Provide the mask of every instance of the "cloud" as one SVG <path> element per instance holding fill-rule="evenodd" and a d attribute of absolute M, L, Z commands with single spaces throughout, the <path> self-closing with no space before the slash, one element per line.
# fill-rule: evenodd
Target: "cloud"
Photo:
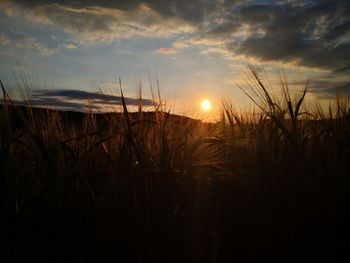
<path fill-rule="evenodd" d="M 192 32 L 194 27 L 177 16 L 167 17 L 151 8 L 151 4 L 140 3 L 136 5 L 118 5 L 112 6 L 107 3 L 101 3 L 89 1 L 83 1 L 72 4 L 68 1 L 62 1 L 58 3 L 54 1 L 15 1 L 22 5 L 14 4 L 4 6 L 9 10 L 18 10 L 15 12 L 5 10 L 5 14 L 17 17 L 21 15 L 33 23 L 51 26 L 59 27 L 65 32 L 77 37 L 84 44 L 99 42 L 110 42 L 122 39 L 128 39 L 134 37 L 152 37 L 161 38 L 181 33 Z M 125 8 L 131 6 L 134 8 Z"/>
<path fill-rule="evenodd" d="M 173 48 L 169 47 L 163 47 L 159 48 L 154 52 L 166 55 L 175 54 L 176 52 L 177 51 Z"/>
<path fill-rule="evenodd" d="M 93 110 L 99 112 L 103 112 L 113 110 L 113 108 L 117 107 L 122 105 L 122 97 L 108 94 L 104 94 L 99 92 L 91 92 L 79 90 L 34 90 L 30 96 L 32 105 L 38 107 L 50 107 L 64 110 L 83 111 Z M 138 106 L 141 100 L 125 97 L 125 101 L 128 106 Z M 154 102 L 149 99 L 142 99 L 141 101 L 142 105 L 147 106 L 154 106 Z M 16 105 L 29 105 L 26 101 L 15 99 L 11 101 Z M 2 103 L 1 99 L 0 103 Z"/>
<path fill-rule="evenodd" d="M 276 1 L 202 0 L 150 0 L 138 1 L 120 0 L 112 1 L 102 0 L 98 1 L 90 0 L 62 1 L 46 0 L 24 0 L 6 1 L 0 1 L 1 12 L 7 16 L 24 18 L 36 25 L 58 28 L 67 33 L 74 39 L 74 43 L 92 44 L 98 42 L 110 43 L 114 41 L 133 38 L 169 38 L 176 39 L 171 46 L 158 49 L 156 53 L 170 54 L 191 46 L 195 46 L 203 49 L 203 53 L 210 53 L 215 52 L 221 54 L 224 58 L 234 60 L 241 59 L 266 63 L 277 62 L 287 66 L 300 66 L 315 70 L 322 70 L 333 73 L 334 77 L 347 75 L 350 70 L 350 1 L 319 0 L 297 1 L 282 0 Z M 5 43 L 6 39 L 0 37 L 0 43 Z M 40 50 L 39 45 L 35 48 Z"/>
<path fill-rule="evenodd" d="M 43 100 L 50 98 L 59 98 L 65 101 L 74 100 L 91 100 L 97 104 L 107 104 L 109 103 L 122 105 L 122 98 L 119 96 L 105 94 L 98 92 L 91 92 L 80 90 L 38 90 L 33 92 L 33 98 L 39 98 Z M 125 100 L 127 105 L 133 105 L 135 106 L 139 104 L 139 99 L 127 98 L 126 96 Z M 152 100 L 147 99 L 143 99 L 142 102 L 143 105 L 153 106 L 154 104 Z"/>
<path fill-rule="evenodd" d="M 220 2 L 213 0 L 161 0 L 163 1 L 155 0 L 132 1 L 128 0 L 117 0 L 113 1 L 107 0 L 79 0 L 75 1 L 65 0 L 15 0 L 13 1 L 20 5 L 32 9 L 43 6 L 48 6 L 58 4 L 70 8 L 78 10 L 81 9 L 94 7 L 100 9 L 109 9 L 111 10 L 116 9 L 128 13 L 133 13 L 133 11 L 138 9 L 142 6 L 145 6 L 161 16 L 162 20 L 175 19 L 179 19 L 193 25 L 201 24 L 205 20 L 208 13 L 217 8 Z M 223 2 L 239 2 L 237 1 L 220 1 Z"/>
<path fill-rule="evenodd" d="M 189 42 L 185 40 L 180 38 L 181 39 L 177 39 L 174 43 L 173 41 L 172 47 L 176 49 L 180 49 L 189 47 L 191 45 L 188 43 Z"/>
<path fill-rule="evenodd" d="M 10 46 L 12 42 L 10 38 L 6 35 L 2 33 L 0 33 L 0 45 L 6 46 Z"/>
<path fill-rule="evenodd" d="M 63 46 L 67 49 L 73 49 L 77 48 L 77 46 L 71 43 L 66 43 L 68 44 L 63 44 Z"/>
<path fill-rule="evenodd" d="M 320 80 L 316 81 L 311 81 L 309 91 L 312 93 L 316 94 L 320 99 L 334 99 L 336 95 L 350 97 L 350 81 L 333 81 L 331 82 L 327 80 Z"/>
<path fill-rule="evenodd" d="M 11 17 L 20 16 L 22 12 L 22 9 L 20 5 L 17 5 L 12 1 L 1 0 L 0 3 L 0 9 L 1 13 L 5 14 L 6 16 Z"/>
<path fill-rule="evenodd" d="M 77 102 L 64 101 L 56 98 L 47 98 L 46 100 L 34 98 L 30 101 L 31 102 L 27 101 L 18 99 L 11 99 L 11 103 L 14 105 L 22 106 L 26 106 L 30 105 L 35 107 L 46 108 L 54 108 L 60 110 L 80 111 L 81 112 L 87 111 L 88 107 L 88 105 Z M 0 98 L 0 105 L 4 102 L 2 98 Z M 98 107 L 94 106 L 94 110 Z"/>
<path fill-rule="evenodd" d="M 247 24 L 253 29 L 251 35 L 242 41 L 233 41 L 228 47 L 234 54 L 241 54 L 254 57 L 264 61 L 294 62 L 297 65 L 313 68 L 319 68 L 334 71 L 350 70 L 350 3 L 335 1 L 323 1 L 310 6 L 294 7 L 289 5 L 277 6 L 251 6 L 244 8 L 240 11 L 239 16 L 242 22 Z M 260 34 L 254 33 L 254 30 L 262 30 L 265 34 Z"/>
<path fill-rule="evenodd" d="M 242 25 L 232 22 L 226 21 L 228 22 L 224 22 L 216 26 L 215 28 L 207 30 L 203 35 L 203 37 L 208 38 L 215 39 L 229 39 L 232 35 L 234 33 L 241 29 Z"/>
<path fill-rule="evenodd" d="M 250 57 L 265 62 L 277 61 L 283 63 L 290 63 L 311 68 L 323 69 L 335 72 L 350 71 L 350 13 L 350 1 L 317 0 L 309 1 L 282 1 L 274 2 L 221 0 L 223 1 L 203 0 L 156 0 L 134 1 L 121 0 L 113 1 L 101 0 L 73 1 L 35 0 L 31 1 L 18 0 L 12 2 L 2 1 L 2 7 L 6 15 L 13 16 L 22 15 L 33 22 L 46 25 L 57 26 L 73 36 L 78 36 L 82 43 L 108 42 L 135 37 L 146 37 L 161 38 L 186 33 L 192 33 L 191 39 L 183 39 L 173 44 L 173 49 L 178 49 L 193 45 L 204 47 L 208 45 L 212 49 L 221 50 L 225 56 L 230 53 L 234 56 Z"/>
<path fill-rule="evenodd" d="M 45 44 L 41 43 L 38 39 L 32 37 L 26 38 L 18 40 L 15 43 L 16 48 L 27 49 L 35 50 L 41 54 L 41 55 L 46 56 L 52 55 L 56 50 L 52 48 L 48 48 Z"/>
<path fill-rule="evenodd" d="M 219 10 L 220 17 L 212 15 L 213 19 L 208 25 L 191 38 L 182 41 L 187 44 L 205 47 L 210 53 L 214 50 L 226 57 L 246 59 L 247 58 L 262 62 L 279 62 L 283 64 L 301 66 L 316 69 L 327 70 L 336 73 L 350 71 L 350 1 L 344 1 L 280 1 L 273 4 L 268 2 L 251 1 L 240 5 L 233 5 L 231 9 L 227 8 Z"/>

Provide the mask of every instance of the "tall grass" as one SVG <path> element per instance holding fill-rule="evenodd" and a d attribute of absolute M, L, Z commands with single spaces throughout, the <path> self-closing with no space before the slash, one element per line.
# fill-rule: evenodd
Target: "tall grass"
<path fill-rule="evenodd" d="M 317 103 L 312 112 L 305 104 L 308 89 L 306 82 L 305 88 L 294 93 L 288 86 L 287 78 L 281 73 L 281 94 L 276 96 L 265 82 L 251 65 L 249 88 L 240 87 L 258 108 L 247 114 L 223 100 L 221 119 L 214 125 L 170 114 L 160 93 L 159 84 L 156 80 L 153 89 L 154 112 L 145 112 L 142 103 L 142 87 L 140 83 L 138 111 L 134 113 L 128 111 L 122 85 L 119 79 L 122 112 L 105 114 L 81 113 L 65 113 L 52 110 L 13 105 L 2 82 L 3 102 L 0 114 L 1 138 L 0 144 L 1 196 L 3 237 L 1 243 L 0 259 L 9 260 L 35 259 L 41 261 L 51 261 L 67 259 L 101 261 L 110 256 L 137 261 L 190 261 L 211 262 L 234 261 L 258 261 L 263 258 L 278 261 L 311 261 L 332 260 L 341 255 L 346 255 L 350 230 L 347 212 L 349 200 L 350 116 L 348 100 L 337 98 L 326 113 Z"/>

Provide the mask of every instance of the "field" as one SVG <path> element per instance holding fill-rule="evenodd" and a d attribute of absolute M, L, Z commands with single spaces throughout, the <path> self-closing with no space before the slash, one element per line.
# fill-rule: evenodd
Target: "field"
<path fill-rule="evenodd" d="M 349 258 L 350 209 L 350 121 L 349 100 L 338 97 L 326 112 L 319 106 L 311 109 L 305 105 L 306 88 L 292 94 L 282 77 L 281 96 L 274 96 L 253 69 L 251 86 L 243 91 L 256 103 L 256 111 L 243 114 L 227 101 L 222 103 L 222 117 L 215 123 L 206 123 L 183 116 L 172 115 L 160 104 L 151 112 L 144 112 L 141 104 L 138 112 L 129 113 L 123 99 L 123 112 L 102 114 L 63 112 L 59 111 L 13 105 L 3 84 L 3 104 L 0 109 L 0 180 L 1 214 L 0 261 L 17 262 L 21 261 L 52 262 L 68 260 L 87 262 L 105 262 L 111 257 L 114 261 L 153 262 L 254 262 L 266 260 L 270 262 L 326 262 Z"/>

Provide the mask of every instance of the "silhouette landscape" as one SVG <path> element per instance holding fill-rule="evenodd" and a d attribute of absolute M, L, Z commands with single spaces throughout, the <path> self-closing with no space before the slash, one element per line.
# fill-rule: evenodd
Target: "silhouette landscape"
<path fill-rule="evenodd" d="M 350 51 L 349 32 L 350 4 L 345 1 L 163 1 L 0 1 L 0 51 L 1 90 L 0 107 L 0 262 L 104 262 L 108 261 L 153 262 L 335 262 L 349 259 L 350 237 L 350 140 L 349 57 Z M 106 85 L 94 80 L 98 74 L 112 72 L 109 65 L 114 65 L 127 75 L 141 64 L 154 60 L 161 73 L 149 77 L 149 90 L 138 79 L 136 97 L 130 91 L 130 81 L 122 82 L 120 77 Z M 216 63 L 230 63 L 230 91 L 227 82 L 212 66 Z M 51 72 L 56 72 L 54 84 L 37 85 L 35 70 L 39 70 L 38 77 L 46 81 Z M 177 98 L 175 107 L 170 89 L 186 95 Z M 91 76 L 91 88 L 86 88 L 85 76 Z M 167 83 L 164 88 L 159 78 Z"/>

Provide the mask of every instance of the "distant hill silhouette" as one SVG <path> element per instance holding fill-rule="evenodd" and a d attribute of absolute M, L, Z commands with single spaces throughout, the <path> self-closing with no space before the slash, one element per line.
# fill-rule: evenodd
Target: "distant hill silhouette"
<path fill-rule="evenodd" d="M 20 128 L 24 125 L 22 116 L 27 118 L 31 113 L 35 119 L 36 117 L 45 118 L 51 115 L 56 114 L 69 125 L 79 127 L 87 116 L 93 116 L 96 120 L 97 128 L 107 128 L 112 118 L 117 119 L 125 118 L 125 114 L 122 112 L 94 113 L 88 113 L 73 111 L 64 111 L 60 110 L 26 106 L 8 105 L 8 109 L 11 115 L 11 124 L 13 128 Z M 148 121 L 154 121 L 158 118 L 166 118 L 168 122 L 177 125 L 185 125 L 202 126 L 208 129 L 214 128 L 215 124 L 203 122 L 199 120 L 184 116 L 162 111 L 142 111 L 141 114 L 138 112 L 129 112 L 127 113 L 131 121 L 141 120 Z M 4 106 L 0 104 L 0 111 Z"/>

